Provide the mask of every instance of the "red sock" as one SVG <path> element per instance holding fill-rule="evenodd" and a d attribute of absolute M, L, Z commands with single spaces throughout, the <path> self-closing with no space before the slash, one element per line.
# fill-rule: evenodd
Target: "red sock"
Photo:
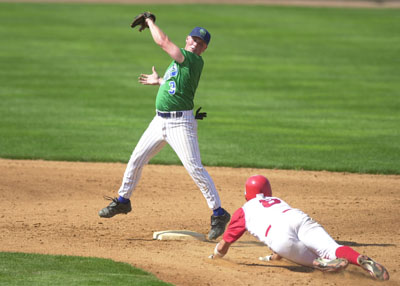
<path fill-rule="evenodd" d="M 352 264 L 359 265 L 357 261 L 357 259 L 360 254 L 350 247 L 348 246 L 340 246 L 340 247 L 336 249 L 336 253 L 335 253 L 337 258 L 345 258 Z"/>

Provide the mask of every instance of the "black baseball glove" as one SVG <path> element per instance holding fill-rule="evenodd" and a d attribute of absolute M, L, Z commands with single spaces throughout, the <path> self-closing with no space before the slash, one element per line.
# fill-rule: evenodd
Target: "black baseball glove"
<path fill-rule="evenodd" d="M 207 117 L 207 113 L 205 112 L 200 112 L 200 111 L 202 107 L 201 107 L 197 109 L 195 115 L 195 119 L 199 120 L 203 120 L 204 117 Z"/>
<path fill-rule="evenodd" d="M 156 19 L 155 15 L 149 12 L 143 12 L 136 16 L 131 24 L 132 29 L 133 28 L 137 26 L 141 26 L 139 28 L 139 32 L 143 31 L 144 29 L 148 28 L 146 21 L 147 18 L 151 18 L 154 23 Z"/>

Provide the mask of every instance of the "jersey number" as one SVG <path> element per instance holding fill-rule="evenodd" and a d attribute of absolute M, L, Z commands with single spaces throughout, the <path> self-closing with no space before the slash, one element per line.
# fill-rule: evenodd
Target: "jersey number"
<path fill-rule="evenodd" d="M 274 198 L 272 199 L 259 200 L 260 203 L 266 208 L 268 208 L 276 204 L 278 204 L 282 202 L 278 199 Z"/>
<path fill-rule="evenodd" d="M 168 92 L 170 95 L 174 95 L 176 91 L 176 85 L 175 81 L 170 81 L 169 84 L 170 90 L 169 88 Z"/>

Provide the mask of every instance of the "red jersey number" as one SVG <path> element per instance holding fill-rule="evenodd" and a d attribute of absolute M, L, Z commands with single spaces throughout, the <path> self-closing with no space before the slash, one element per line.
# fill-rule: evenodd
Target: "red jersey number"
<path fill-rule="evenodd" d="M 276 204 L 278 204 L 282 202 L 278 199 L 274 198 L 273 199 L 269 199 L 259 200 L 260 203 L 266 208 L 268 208 Z"/>

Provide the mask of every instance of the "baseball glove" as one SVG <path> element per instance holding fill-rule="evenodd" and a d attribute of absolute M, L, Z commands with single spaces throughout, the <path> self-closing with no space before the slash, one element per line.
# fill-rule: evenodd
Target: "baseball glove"
<path fill-rule="evenodd" d="M 143 12 L 136 16 L 131 24 L 132 29 L 133 28 L 137 26 L 141 26 L 139 28 L 139 32 L 143 31 L 144 29 L 148 28 L 146 21 L 147 18 L 151 18 L 154 23 L 156 19 L 155 15 L 149 12 Z"/>
<path fill-rule="evenodd" d="M 199 107 L 196 111 L 195 115 L 195 119 L 199 120 L 203 120 L 204 117 L 207 117 L 207 113 L 205 112 L 200 112 L 200 111 L 202 107 Z"/>

